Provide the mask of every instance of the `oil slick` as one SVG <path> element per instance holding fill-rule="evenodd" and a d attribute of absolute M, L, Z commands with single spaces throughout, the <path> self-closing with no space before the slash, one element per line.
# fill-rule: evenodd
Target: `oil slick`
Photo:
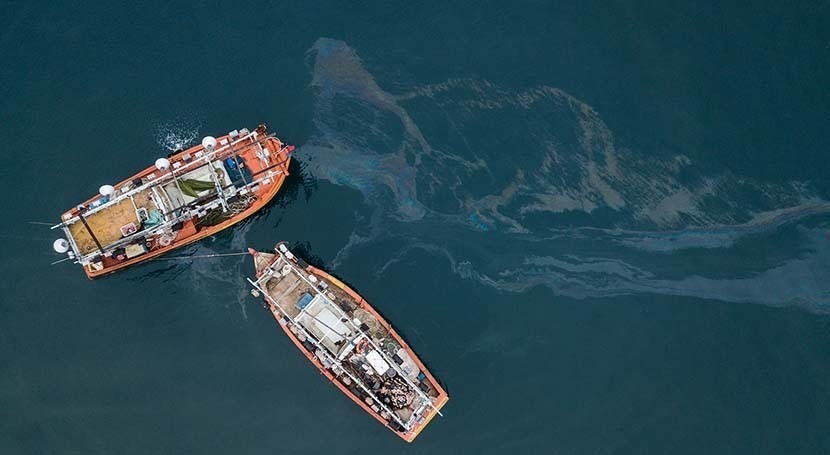
<path fill-rule="evenodd" d="M 305 164 L 312 176 L 359 191 L 374 214 L 361 222 L 334 262 L 341 261 L 368 240 L 387 240 L 398 246 L 389 263 L 378 267 L 378 273 L 416 249 L 446 257 L 455 273 L 501 290 L 520 292 L 539 285 L 578 299 L 640 293 L 686 296 L 724 301 L 782 306 L 795 305 L 819 312 L 830 311 L 830 240 L 826 234 L 830 204 L 818 197 L 807 182 L 760 182 L 720 169 L 709 169 L 685 155 L 659 151 L 647 155 L 617 144 L 613 133 L 594 109 L 557 87 L 541 86 L 519 90 L 504 88 L 486 80 L 456 79 L 414 87 L 396 95 L 384 90 L 353 49 L 341 41 L 319 39 L 308 52 L 315 102 L 315 136 L 303 147 Z M 799 247 L 775 253 L 776 262 L 762 261 L 740 270 L 714 270 L 720 257 L 754 242 L 757 249 L 782 236 Z M 696 259 L 678 266 L 672 254 L 694 254 Z M 513 129 L 499 134 L 499 127 Z"/>

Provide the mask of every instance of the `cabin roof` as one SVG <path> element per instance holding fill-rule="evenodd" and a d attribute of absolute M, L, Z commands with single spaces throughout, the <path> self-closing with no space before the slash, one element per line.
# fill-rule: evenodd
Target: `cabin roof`
<path fill-rule="evenodd" d="M 308 330 L 313 333 L 318 340 L 320 340 L 329 351 L 335 354 L 338 352 L 341 342 L 346 338 L 351 338 L 352 334 L 348 328 L 334 312 L 333 303 L 321 294 L 317 294 L 302 310 L 296 320 Z"/>

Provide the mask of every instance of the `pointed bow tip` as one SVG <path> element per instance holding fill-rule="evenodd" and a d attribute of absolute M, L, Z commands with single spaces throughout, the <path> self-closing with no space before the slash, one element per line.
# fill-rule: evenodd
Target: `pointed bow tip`
<path fill-rule="evenodd" d="M 252 248 L 248 248 L 248 253 L 252 255 L 253 256 L 255 256 L 260 253 L 256 250 Z"/>

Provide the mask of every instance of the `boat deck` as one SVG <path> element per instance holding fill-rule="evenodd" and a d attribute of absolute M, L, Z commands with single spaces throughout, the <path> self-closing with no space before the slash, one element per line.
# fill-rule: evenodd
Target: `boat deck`
<path fill-rule="evenodd" d="M 152 190 L 148 188 L 129 199 L 125 199 L 114 205 L 105 208 L 97 212 L 85 217 L 89 229 L 82 223 L 75 223 L 68 226 L 81 254 L 88 254 L 98 249 L 90 232 L 90 229 L 102 246 L 106 246 L 122 238 L 121 228 L 131 223 L 140 229 L 140 222 L 136 213 L 138 208 L 145 208 L 148 212 L 157 208 L 151 198 Z"/>
<path fill-rule="evenodd" d="M 407 441 L 411 441 L 448 399 L 446 394 L 407 345 L 394 331 L 360 296 L 333 277 L 290 256 L 256 253 L 255 258 L 259 279 L 259 289 L 266 294 L 270 310 L 286 333 L 313 363 L 357 404 Z"/>
<path fill-rule="evenodd" d="M 69 226 L 70 231 L 78 246 L 79 251 L 83 254 L 91 253 L 98 248 L 90 232 L 90 229 L 103 247 L 122 238 L 121 227 L 130 223 L 138 224 L 136 210 L 128 198 L 114 205 L 85 217 L 89 229 L 82 223 L 75 223 Z"/>
<path fill-rule="evenodd" d="M 270 296 L 279 302 L 282 309 L 286 311 L 290 317 L 295 318 L 298 316 L 300 311 L 294 304 L 299 300 L 303 293 L 308 292 L 309 286 L 297 276 L 292 274 L 286 277 L 278 278 L 277 277 L 269 279 L 265 286 L 265 288 Z"/>

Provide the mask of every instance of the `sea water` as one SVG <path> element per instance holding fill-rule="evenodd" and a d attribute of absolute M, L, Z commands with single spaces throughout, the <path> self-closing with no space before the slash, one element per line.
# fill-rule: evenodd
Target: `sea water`
<path fill-rule="evenodd" d="M 830 118 L 827 5 L 770 3 L 747 8 L 669 3 L 548 2 L 222 3 L 38 3 L 5 2 L 0 26 L 0 130 L 4 138 L 1 301 L 0 306 L 0 453 L 136 453 L 828 453 L 830 437 L 830 194 L 826 118 Z M 187 256 L 271 248 L 280 240 L 353 286 L 393 324 L 450 392 L 450 402 L 413 444 L 408 446 L 360 410 L 310 366 L 248 290 L 252 261 L 244 256 L 150 262 L 95 282 L 51 251 L 58 233 L 42 226 L 93 193 L 206 136 L 263 123 L 297 149 L 290 176 L 276 199 L 249 220 L 175 253 Z"/>

